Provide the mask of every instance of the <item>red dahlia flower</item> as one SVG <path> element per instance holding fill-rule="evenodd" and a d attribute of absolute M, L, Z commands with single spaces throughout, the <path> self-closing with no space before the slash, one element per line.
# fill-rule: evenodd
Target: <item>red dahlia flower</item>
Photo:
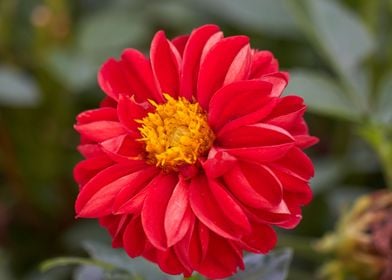
<path fill-rule="evenodd" d="M 85 159 L 75 166 L 74 175 L 81 188 L 75 205 L 77 217 L 98 218 L 102 226 L 108 229 L 113 239 L 113 247 L 123 247 L 130 257 L 142 256 L 158 265 L 164 272 L 188 276 L 197 271 L 210 278 L 222 278 L 234 274 L 238 268 L 245 268 L 242 258 L 243 250 L 259 253 L 267 253 L 276 245 L 276 234 L 271 226 L 293 229 L 301 220 L 301 207 L 312 199 L 308 181 L 314 174 L 312 162 L 301 150 L 316 143 L 317 139 L 309 135 L 303 116 L 305 109 L 302 98 L 295 96 L 280 97 L 288 81 L 288 74 L 278 70 L 278 62 L 270 52 L 251 49 L 247 36 L 225 37 L 216 25 L 206 25 L 194 30 L 190 35 L 168 40 L 161 30 L 152 40 L 149 59 L 135 49 L 126 49 L 119 60 L 109 59 L 100 69 L 98 81 L 106 96 L 99 108 L 81 113 L 74 128 L 82 135 L 79 150 Z"/>

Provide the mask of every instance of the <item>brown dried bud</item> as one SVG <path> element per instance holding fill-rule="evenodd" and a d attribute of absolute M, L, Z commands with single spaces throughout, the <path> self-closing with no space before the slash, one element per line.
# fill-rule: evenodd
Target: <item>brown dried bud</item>
<path fill-rule="evenodd" d="M 355 203 L 350 211 L 341 218 L 334 233 L 326 235 L 316 246 L 319 251 L 333 254 L 335 259 L 324 266 L 322 272 L 322 277 L 328 279 L 344 279 L 350 275 L 354 275 L 359 279 L 368 280 L 372 279 L 387 280 L 392 279 L 392 193 L 387 191 L 383 191 L 360 197 Z"/>

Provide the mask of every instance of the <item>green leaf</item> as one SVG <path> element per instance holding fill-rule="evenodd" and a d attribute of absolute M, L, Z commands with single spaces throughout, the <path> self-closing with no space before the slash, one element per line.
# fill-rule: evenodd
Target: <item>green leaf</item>
<path fill-rule="evenodd" d="M 373 38 L 368 31 L 357 15 L 342 5 L 335 1 L 328 0 L 308 1 L 308 4 L 310 8 L 310 13 L 315 31 L 317 32 L 318 38 L 323 44 L 331 59 L 333 59 L 343 70 L 350 69 L 357 64 L 366 56 L 374 50 Z"/>
<path fill-rule="evenodd" d="M 164 274 L 157 267 L 157 266 L 147 261 L 142 258 L 136 258 L 132 259 L 121 249 L 114 249 L 110 246 L 101 243 L 89 241 L 83 242 L 83 246 L 89 254 L 93 258 L 112 265 L 119 269 L 123 270 L 128 272 L 136 278 L 142 276 L 146 280 L 156 280 L 165 278 Z"/>
<path fill-rule="evenodd" d="M 20 107 L 27 107 L 36 106 L 40 101 L 39 89 L 35 81 L 25 73 L 22 73 L 15 69 L 4 65 L 2 67 L 0 64 L 0 105 Z"/>
<path fill-rule="evenodd" d="M 294 38 L 298 36 L 298 30 L 294 24 L 294 20 L 283 0 L 240 0 L 189 0 L 199 5 L 207 11 L 223 18 L 229 22 L 243 28 L 268 33 L 272 35 L 291 37 Z"/>
<path fill-rule="evenodd" d="M 342 80 L 347 91 L 356 106 L 364 112 L 368 106 L 369 86 L 369 75 L 361 66 L 363 59 L 375 50 L 375 46 L 374 39 L 356 14 L 335 1 L 331 0 L 321 0 L 315 1 L 309 0 L 295 1 L 287 0 L 293 8 L 297 22 L 325 58 Z"/>
<path fill-rule="evenodd" d="M 95 63 L 90 59 L 79 52 L 80 53 L 76 53 L 57 49 L 51 52 L 48 56 L 48 67 L 52 72 L 59 80 L 65 87 L 70 89 L 74 92 L 78 92 L 86 89 L 94 85 L 96 81 L 97 72 L 99 68 L 99 63 Z"/>
<path fill-rule="evenodd" d="M 235 276 L 228 278 L 231 280 L 239 280 L 243 279 L 252 280 L 266 279 L 271 280 L 282 280 L 286 279 L 289 269 L 290 264 L 292 259 L 293 251 L 289 248 L 285 248 L 283 249 L 275 250 L 267 255 L 255 254 L 248 254 L 244 257 L 245 267 L 246 269 L 242 272 L 237 273 Z"/>
<path fill-rule="evenodd" d="M 101 268 L 94 266 L 81 266 L 74 271 L 73 276 L 73 280 L 77 280 L 94 279 L 102 279 L 103 274 L 104 276 L 104 272 Z"/>
<path fill-rule="evenodd" d="M 353 121 L 358 120 L 360 114 L 347 99 L 342 90 L 334 81 L 324 74 L 318 72 L 306 70 L 294 70 L 290 72 L 291 79 L 286 91 L 290 94 L 292 93 L 303 97 L 308 107 L 308 110 L 314 113 L 319 114 L 336 117 Z"/>
<path fill-rule="evenodd" d="M 83 55 L 97 59 L 101 64 L 108 56 L 117 56 L 125 48 L 131 46 L 136 46 L 146 41 L 146 37 L 149 33 L 148 26 L 141 15 L 131 14 L 126 11 L 114 8 L 110 8 L 90 15 L 83 18 L 80 24 L 80 29 L 77 35 L 77 45 L 83 54 Z"/>
<path fill-rule="evenodd" d="M 378 123 L 389 126 L 391 130 L 392 128 L 392 73 L 389 73 L 389 74 L 385 76 L 383 80 L 381 82 L 380 90 L 378 96 L 375 108 L 374 118 L 376 121 Z"/>

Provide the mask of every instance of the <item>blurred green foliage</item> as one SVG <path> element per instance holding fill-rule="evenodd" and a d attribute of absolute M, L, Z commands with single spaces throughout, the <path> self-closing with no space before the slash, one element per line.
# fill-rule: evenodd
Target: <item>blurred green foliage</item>
<path fill-rule="evenodd" d="M 279 60 L 281 68 L 291 71 L 292 81 L 286 92 L 303 95 L 309 107 L 308 119 L 312 133 L 322 140 L 310 153 L 316 164 L 316 175 L 312 185 L 315 197 L 313 203 L 305 208 L 303 223 L 294 232 L 280 231 L 280 245 L 294 248 L 294 259 L 288 279 L 314 279 L 315 271 L 323 260 L 312 249 L 312 241 L 331 228 L 342 208 L 360 194 L 385 187 L 392 182 L 392 109 L 392 1 L 388 0 L 242 0 L 171 0 L 167 1 L 151 0 L 0 0 L 0 279 L 43 279 L 36 266 L 43 260 L 58 255 L 82 254 L 82 240 L 107 241 L 106 236 L 93 222 L 74 220 L 73 203 L 78 189 L 72 178 L 72 168 L 81 157 L 74 151 L 79 139 L 72 127 L 76 113 L 88 108 L 94 108 L 103 96 L 96 83 L 96 74 L 101 63 L 111 56 L 118 57 L 123 48 L 132 47 L 147 51 L 153 34 L 159 29 L 164 29 L 170 37 L 189 32 L 195 27 L 205 23 L 217 23 L 228 34 L 248 34 L 254 48 L 271 50 Z M 69 268 L 45 274 L 45 279 L 68 279 Z"/>

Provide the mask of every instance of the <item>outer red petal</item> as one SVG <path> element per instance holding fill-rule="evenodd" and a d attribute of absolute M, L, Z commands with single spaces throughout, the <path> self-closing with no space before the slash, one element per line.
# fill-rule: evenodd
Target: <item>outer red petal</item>
<path fill-rule="evenodd" d="M 145 236 L 140 216 L 136 216 L 132 218 L 132 219 L 127 225 L 123 235 L 123 242 L 124 248 L 127 254 L 131 257 L 135 257 L 140 256 L 143 252 L 146 245 L 146 236 Z"/>
<path fill-rule="evenodd" d="M 262 122 L 262 119 L 272 111 L 276 104 L 278 98 L 270 98 L 261 106 L 253 112 L 228 122 L 220 129 L 219 130 L 217 134 L 222 134 L 226 133 L 226 132 L 237 128 L 243 126 L 245 126 Z"/>
<path fill-rule="evenodd" d="M 192 179 L 190 186 L 190 204 L 197 218 L 210 229 L 223 237 L 231 239 L 239 239 L 247 229 L 240 226 L 234 223 L 227 217 L 225 213 L 220 207 L 214 195 L 210 189 L 207 179 L 203 175 Z M 234 211 L 236 211 L 232 205 L 226 205 Z"/>
<path fill-rule="evenodd" d="M 108 215 L 103 217 L 99 218 L 99 223 L 101 226 L 106 228 L 109 232 L 113 239 L 112 241 L 112 245 L 114 248 L 118 248 L 123 246 L 123 244 L 122 239 L 125 228 L 129 221 L 129 217 L 125 216 Z"/>
<path fill-rule="evenodd" d="M 119 178 L 108 184 L 102 187 L 93 194 L 80 210 L 78 214 L 79 216 L 92 218 L 93 217 L 100 217 L 104 215 L 108 215 L 113 213 L 113 205 L 115 201 L 116 197 L 123 188 L 127 188 L 127 186 L 134 184 L 139 184 L 140 178 L 140 173 L 146 172 L 143 170 L 138 172 L 133 172 L 129 174 Z M 80 196 L 83 196 L 83 191 L 92 187 L 88 184 L 81 190 Z"/>
<path fill-rule="evenodd" d="M 161 170 L 159 170 L 153 166 L 149 166 L 144 169 L 137 172 L 133 173 L 132 179 L 132 183 L 129 184 L 122 188 L 117 194 L 113 204 L 112 210 L 114 214 L 124 214 L 137 213 L 136 211 L 132 211 L 129 207 L 129 203 L 137 201 L 136 197 L 144 190 L 149 189 L 149 184 L 158 173 Z"/>
<path fill-rule="evenodd" d="M 90 144 L 84 144 L 78 145 L 77 149 L 85 158 L 89 158 L 98 156 L 105 155 L 105 154 L 102 150 L 99 144 L 94 144 L 88 143 Z"/>
<path fill-rule="evenodd" d="M 260 78 L 260 80 L 269 82 L 273 85 L 272 92 L 272 96 L 278 97 L 282 94 L 288 83 L 289 77 L 288 73 L 284 72 L 279 72 L 275 73 L 269 74 Z"/>
<path fill-rule="evenodd" d="M 208 250 L 206 257 L 197 270 L 202 274 L 209 278 L 215 279 L 219 279 L 228 277 L 236 273 L 238 268 L 244 269 L 242 257 L 242 252 L 238 249 L 229 241 L 214 234 L 211 234 L 211 237 Z"/>
<path fill-rule="evenodd" d="M 234 36 L 225 38 L 215 44 L 207 54 L 200 67 L 197 92 L 197 99 L 202 108 L 207 109 L 211 97 L 223 84 L 228 71 L 234 59 L 242 48 L 248 44 L 249 40 L 247 36 Z"/>
<path fill-rule="evenodd" d="M 282 169 L 272 168 L 273 171 L 279 179 L 282 184 L 285 193 L 288 192 L 295 194 L 298 194 L 300 198 L 297 205 L 304 205 L 310 202 L 312 198 L 312 192 L 309 186 L 309 181 L 304 179 L 286 169 Z"/>
<path fill-rule="evenodd" d="M 250 70 L 251 58 L 251 50 L 249 44 L 247 44 L 240 50 L 234 59 L 228 70 L 224 80 L 223 85 L 226 85 L 236 81 L 242 80 L 248 78 Z"/>
<path fill-rule="evenodd" d="M 312 163 L 309 157 L 300 149 L 294 146 L 286 155 L 271 166 L 276 166 L 290 171 L 287 172 L 291 172 L 304 179 L 307 180 L 314 176 L 314 168 Z"/>
<path fill-rule="evenodd" d="M 295 144 L 295 139 L 286 131 L 278 127 L 260 123 L 260 124 L 251 125 L 240 127 L 224 133 L 222 133 L 217 136 L 216 143 L 221 146 L 223 150 L 236 157 L 257 162 L 269 162 L 274 161 L 284 156 Z"/>
<path fill-rule="evenodd" d="M 84 124 L 93 122 L 98 121 L 117 121 L 118 119 L 116 110 L 114 108 L 104 107 L 106 108 L 102 108 L 84 111 L 77 116 L 77 123 L 80 124 Z"/>
<path fill-rule="evenodd" d="M 191 34 L 186 44 L 183 56 L 183 63 L 182 70 L 180 95 L 190 100 L 195 95 L 197 88 L 197 79 L 198 79 L 202 53 L 205 47 L 208 40 L 215 34 L 219 33 L 219 27 L 212 25 L 206 25 L 194 30 Z"/>
<path fill-rule="evenodd" d="M 258 51 L 253 55 L 252 62 L 250 77 L 252 79 L 256 79 L 260 78 L 265 75 L 276 72 L 278 72 L 279 68 L 278 62 L 274 57 L 272 53 L 268 51 Z"/>
<path fill-rule="evenodd" d="M 184 50 L 190 36 L 188 35 L 181 35 L 176 37 L 171 40 L 172 43 L 176 48 L 178 52 L 181 56 L 182 58 L 184 51 Z"/>
<path fill-rule="evenodd" d="M 89 216 L 94 214 L 88 209 L 95 206 L 90 204 L 86 210 L 85 208 L 91 198 L 99 191 L 104 188 L 108 185 L 125 176 L 131 173 L 132 171 L 137 170 L 144 166 L 144 163 L 134 161 L 136 162 L 129 162 L 121 164 L 116 164 L 105 169 L 100 172 L 89 181 L 81 190 L 76 200 L 75 205 L 75 209 L 78 216 L 84 216 L 82 211 L 86 211 Z M 105 216 L 98 213 L 94 213 L 100 216 Z"/>
<path fill-rule="evenodd" d="M 223 185 L 219 184 L 216 180 L 210 180 L 209 185 L 211 189 L 212 194 L 214 195 L 217 202 L 223 212 L 230 221 L 235 225 L 244 230 L 244 232 L 251 232 L 251 226 L 247 217 L 243 211 L 241 207 L 225 189 Z"/>
<path fill-rule="evenodd" d="M 160 180 L 156 180 L 156 183 L 150 187 L 148 195 L 146 197 L 142 211 L 142 223 L 147 237 L 153 246 L 161 250 L 166 250 L 168 247 L 164 224 L 165 218 L 166 209 L 169 201 L 177 182 L 177 180 L 174 174 L 168 174 L 160 176 Z"/>
<path fill-rule="evenodd" d="M 164 225 L 168 243 L 169 247 L 175 244 L 182 239 L 189 230 L 194 221 L 194 215 L 190 207 L 189 202 L 189 198 L 188 190 L 189 192 L 189 187 L 188 183 L 184 181 L 184 179 L 180 178 L 168 203 L 165 215 Z"/>
<path fill-rule="evenodd" d="M 282 186 L 277 177 L 273 174 L 271 170 L 264 166 L 258 164 L 242 163 L 231 170 L 231 171 L 224 175 L 224 179 L 228 187 L 231 191 L 244 205 L 255 208 L 259 208 L 270 209 L 276 207 L 282 201 Z"/>
<path fill-rule="evenodd" d="M 186 266 L 192 267 L 195 270 L 206 257 L 209 241 L 210 230 L 200 222 L 196 218 L 195 222 L 190 229 L 184 239 L 183 239 L 178 243 L 174 246 L 177 255 L 181 261 Z"/>
<path fill-rule="evenodd" d="M 160 85 L 162 92 L 169 94 L 174 97 L 177 97 L 179 92 L 179 84 L 180 72 L 181 58 L 176 48 L 172 44 L 166 37 L 163 31 L 158 31 L 154 37 L 152 42 L 150 51 L 151 61 L 153 72 Z"/>
<path fill-rule="evenodd" d="M 127 75 L 126 76 L 130 86 L 132 95 L 135 95 L 137 101 L 142 102 L 149 98 L 154 100 L 158 102 L 163 102 L 163 98 L 161 90 L 157 81 L 153 74 L 150 62 L 143 54 L 138 51 L 134 49 L 127 49 L 122 53 L 121 58 L 123 62 Z"/>
<path fill-rule="evenodd" d="M 268 101 L 272 86 L 270 83 L 261 81 L 254 80 L 252 81 L 241 81 L 230 84 L 218 90 L 212 97 L 209 104 L 208 115 L 208 121 L 211 127 L 215 129 L 221 127 L 229 122 L 259 110 L 260 108 L 265 106 Z"/>
<path fill-rule="evenodd" d="M 113 164 L 113 161 L 106 155 L 99 155 L 79 162 L 75 167 L 73 171 L 75 180 L 80 184 L 84 185 L 86 183 L 100 171 L 108 167 Z"/>
<path fill-rule="evenodd" d="M 253 224 L 253 229 L 251 234 L 243 237 L 241 240 L 242 245 L 244 246 L 246 250 L 256 253 L 261 253 L 265 254 L 269 252 L 273 248 L 274 248 L 277 242 L 277 236 L 274 230 L 269 225 L 263 224 Z"/>
<path fill-rule="evenodd" d="M 130 90 L 131 88 L 129 84 L 128 80 L 125 74 L 125 70 L 122 62 L 117 61 L 113 59 L 109 59 L 108 61 L 103 64 L 99 72 L 98 77 L 98 82 L 101 88 L 107 95 L 117 101 L 120 94 L 131 94 Z"/>
<path fill-rule="evenodd" d="M 83 124 L 78 124 L 74 125 L 75 130 L 76 130 L 83 136 L 90 140 L 97 142 L 102 142 L 111 138 L 119 136 L 127 132 L 123 125 L 116 121 L 96 121 L 91 123 Z"/>
<path fill-rule="evenodd" d="M 225 148 L 233 148 L 252 147 L 269 146 L 290 143 L 294 143 L 294 139 L 288 132 L 281 128 L 273 125 L 258 123 L 260 124 L 249 125 L 240 127 L 234 130 L 219 134 L 217 137 L 217 143 L 221 146 Z"/>

